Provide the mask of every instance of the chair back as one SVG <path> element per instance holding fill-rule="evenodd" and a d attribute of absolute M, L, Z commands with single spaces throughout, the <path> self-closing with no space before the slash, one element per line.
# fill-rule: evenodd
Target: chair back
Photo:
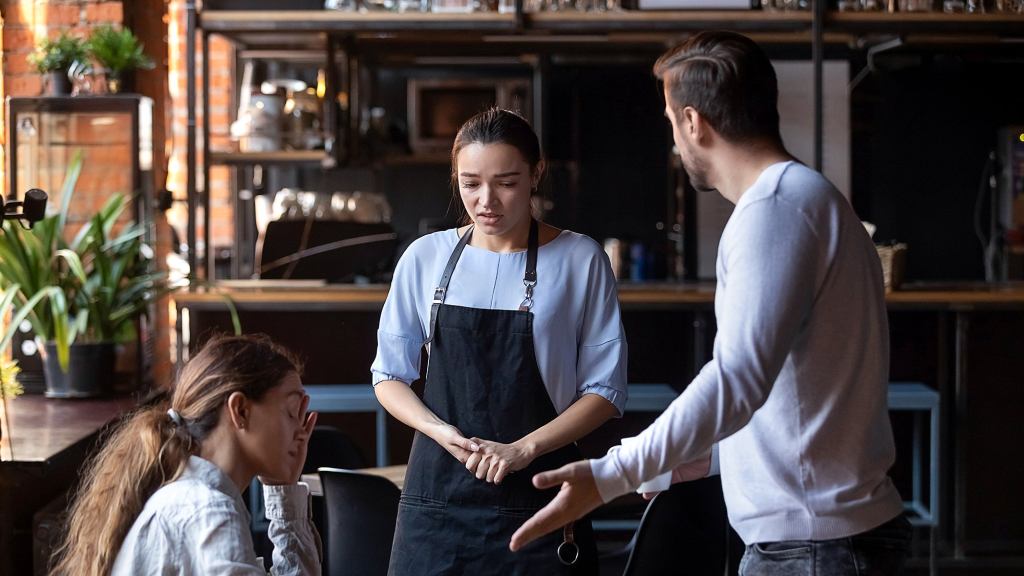
<path fill-rule="evenodd" d="M 631 550 L 623 576 L 655 575 L 720 576 L 733 572 L 729 565 L 731 530 L 728 523 L 719 478 L 715 476 L 694 481 L 674 484 L 667 490 L 656 495 L 649 503 L 631 544 Z"/>
<path fill-rule="evenodd" d="M 319 468 L 325 502 L 326 537 L 325 544 L 325 574 L 335 576 L 356 574 L 370 576 L 383 576 L 387 574 L 397 515 L 400 491 L 392 482 L 382 477 L 341 469 Z"/>

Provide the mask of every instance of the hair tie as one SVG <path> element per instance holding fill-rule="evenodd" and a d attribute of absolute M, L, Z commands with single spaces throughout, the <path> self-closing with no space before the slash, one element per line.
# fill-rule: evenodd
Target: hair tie
<path fill-rule="evenodd" d="M 178 412 L 172 408 L 167 410 L 167 413 L 171 421 L 177 426 L 183 426 L 184 423 L 182 418 Z"/>

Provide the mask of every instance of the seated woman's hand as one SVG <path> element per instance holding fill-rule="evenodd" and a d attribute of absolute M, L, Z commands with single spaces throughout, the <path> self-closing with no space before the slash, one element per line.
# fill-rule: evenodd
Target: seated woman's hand
<path fill-rule="evenodd" d="M 473 437 L 472 441 L 479 445 L 480 449 L 471 455 L 466 462 L 467 469 L 479 479 L 496 484 L 500 483 L 507 474 L 521 470 L 527 467 L 536 456 L 534 450 L 525 443 L 519 442 L 504 444 Z"/>
<path fill-rule="evenodd" d="M 293 425 L 294 453 L 280 454 L 279 459 L 284 468 L 276 474 L 271 472 L 265 472 L 259 476 L 261 482 L 265 485 L 288 485 L 297 483 L 300 479 L 305 462 L 310 438 L 315 427 L 318 415 L 316 412 L 306 412 L 311 398 L 306 394 L 302 400 Z"/>

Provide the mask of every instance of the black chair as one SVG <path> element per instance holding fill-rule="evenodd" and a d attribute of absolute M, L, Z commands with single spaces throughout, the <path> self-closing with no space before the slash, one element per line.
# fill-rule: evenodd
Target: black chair
<path fill-rule="evenodd" d="M 314 428 L 309 440 L 306 459 L 302 474 L 316 473 L 320 467 L 329 467 L 351 469 L 363 468 L 367 465 L 365 459 L 347 434 L 332 426 L 319 425 Z M 267 521 L 264 514 L 264 506 L 261 487 L 255 478 L 249 490 L 249 502 L 253 517 L 253 539 L 257 554 L 263 557 L 268 564 L 271 560 L 273 547 L 267 535 Z M 321 536 L 327 539 L 323 497 L 313 497 L 312 502 L 312 520 Z"/>
<path fill-rule="evenodd" d="M 327 534 L 325 542 L 325 574 L 332 576 L 357 574 L 368 576 L 383 576 L 387 574 L 398 509 L 400 490 L 390 481 L 382 477 L 346 470 L 327 468 L 319 468 L 325 502 Z"/>
<path fill-rule="evenodd" d="M 335 427 L 324 425 L 319 425 L 314 428 L 309 440 L 306 459 L 303 469 L 303 474 L 315 473 L 322 467 L 346 469 L 356 469 L 368 466 L 366 460 L 347 434 Z"/>
<path fill-rule="evenodd" d="M 653 575 L 722 576 L 726 574 L 735 574 L 739 558 L 742 554 L 742 544 L 729 527 L 719 478 L 715 476 L 695 481 L 673 484 L 670 489 L 655 496 L 648 505 L 630 545 L 630 552 L 623 576 Z"/>

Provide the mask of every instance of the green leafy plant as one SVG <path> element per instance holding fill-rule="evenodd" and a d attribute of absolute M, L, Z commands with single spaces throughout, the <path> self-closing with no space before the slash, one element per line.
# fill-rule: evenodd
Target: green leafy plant
<path fill-rule="evenodd" d="M 84 61 L 88 55 L 86 44 L 83 40 L 62 32 L 58 37 L 42 41 L 35 52 L 29 57 L 29 61 L 40 73 L 57 72 L 66 72 L 75 61 Z"/>
<path fill-rule="evenodd" d="M 87 321 L 86 313 L 72 309 L 71 305 L 78 290 L 77 282 L 70 270 L 71 265 L 82 265 L 77 255 L 64 238 L 64 230 L 72 194 L 82 168 L 82 154 L 77 152 L 69 164 L 62 190 L 62 204 L 59 212 L 43 219 L 30 230 L 24 230 L 17 221 L 5 221 L 0 239 L 0 287 L 7 289 L 18 286 L 14 303 L 23 308 L 38 294 L 53 288 L 47 302 L 35 301 L 27 317 L 37 337 L 46 341 L 55 341 L 62 367 L 67 367 L 69 348 Z"/>
<path fill-rule="evenodd" d="M 107 72 L 112 77 L 120 79 L 123 73 L 135 69 L 151 69 L 155 64 L 145 53 L 142 45 L 132 31 L 126 28 L 116 28 L 110 25 L 103 25 L 94 29 L 87 42 L 88 51 L 91 55 Z"/>
<path fill-rule="evenodd" d="M 149 304 L 174 289 L 165 271 L 153 271 L 151 250 L 144 242 L 144 223 L 125 225 L 115 234 L 118 220 L 129 203 L 122 194 L 113 194 L 98 212 L 68 241 L 65 234 L 68 210 L 82 165 L 82 153 L 76 152 L 69 165 L 62 191 L 62 203 L 58 213 L 46 217 L 30 230 L 24 230 L 19 223 L 7 221 L 0 237 L 0 288 L 18 287 L 13 302 L 29 311 L 26 316 L 38 338 L 55 343 L 61 367 L 67 370 L 70 345 L 77 341 L 90 342 L 123 341 L 131 338 L 135 320 L 146 313 Z M 34 299 L 41 293 L 45 293 L 46 301 Z"/>
<path fill-rule="evenodd" d="M 32 310 L 43 298 L 51 296 L 56 292 L 56 288 L 49 288 L 34 295 L 25 306 L 21 306 L 10 318 L 5 331 L 0 338 L 0 350 L 6 349 L 10 344 L 19 327 L 25 320 Z M 3 400 L 20 395 L 24 391 L 16 379 L 20 370 L 16 360 L 0 358 L 0 396 Z M 21 287 L 15 284 L 0 292 L 0 315 L 6 318 L 14 307 L 15 301 Z"/>
<path fill-rule="evenodd" d="M 0 293 L 0 316 L 9 321 L 0 339 L 0 350 L 6 350 L 21 324 L 43 298 L 51 296 L 57 289 L 51 288 L 38 293 L 8 319 L 8 315 L 14 307 L 15 300 L 20 292 L 20 286 L 13 284 Z M 0 402 L 2 402 L 4 415 L 9 414 L 7 400 L 22 394 L 24 390 L 17 381 L 17 376 L 20 371 L 17 361 L 0 356 Z M 10 419 L 5 419 L 0 426 L 6 425 L 6 434 L 10 437 Z"/>

